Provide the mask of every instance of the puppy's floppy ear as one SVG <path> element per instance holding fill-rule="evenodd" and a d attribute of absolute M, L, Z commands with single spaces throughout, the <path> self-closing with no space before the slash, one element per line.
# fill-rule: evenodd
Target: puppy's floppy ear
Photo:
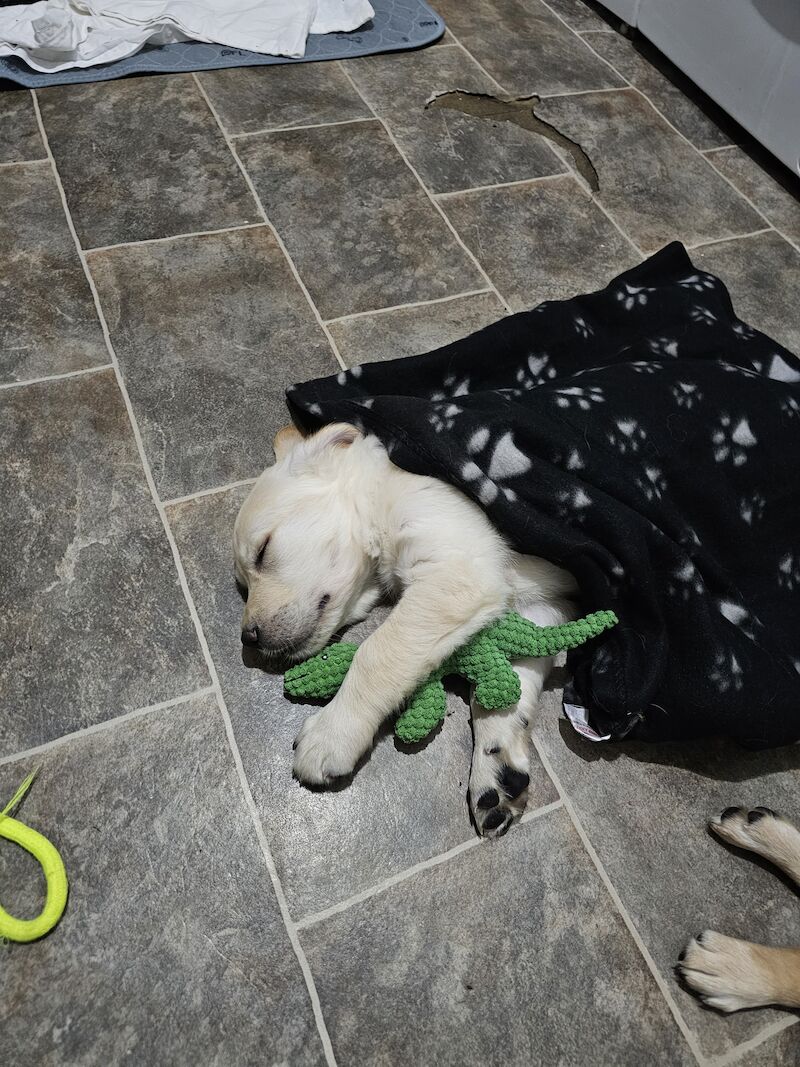
<path fill-rule="evenodd" d="M 278 431 L 273 441 L 273 448 L 275 455 L 276 461 L 280 461 L 297 445 L 302 442 L 303 438 L 299 431 L 292 425 L 287 425 Z"/>
<path fill-rule="evenodd" d="M 305 440 L 305 452 L 310 457 L 315 456 L 329 449 L 336 448 L 345 448 L 350 446 L 357 440 L 363 437 L 362 431 L 355 426 L 347 423 L 332 423 L 319 430 Z"/>

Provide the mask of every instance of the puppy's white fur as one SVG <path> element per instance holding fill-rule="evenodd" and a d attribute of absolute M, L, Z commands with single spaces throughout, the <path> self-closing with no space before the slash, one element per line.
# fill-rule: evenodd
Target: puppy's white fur
<path fill-rule="evenodd" d="M 248 592 L 242 627 L 265 653 L 302 659 L 322 648 L 337 630 L 364 617 L 385 592 L 398 599 L 386 621 L 360 646 L 343 686 L 328 706 L 308 718 L 297 737 L 294 770 L 300 781 L 320 785 L 350 774 L 372 743 L 377 729 L 438 663 L 498 615 L 511 608 L 526 613 L 545 610 L 546 622 L 561 622 L 573 612 L 564 599 L 576 591 L 572 576 L 546 561 L 512 552 L 481 510 L 457 490 L 433 478 L 412 475 L 394 466 L 379 441 L 346 424 L 334 424 L 305 439 L 289 427 L 275 441 L 276 463 L 260 476 L 237 516 L 234 533 L 235 573 Z M 479 750 L 486 734 L 500 761 L 508 755 L 516 768 L 527 759 L 527 737 L 517 737 L 539 696 L 547 664 L 536 662 L 523 669 L 526 677 L 525 708 L 513 709 L 504 728 L 499 716 L 490 729 L 475 728 Z M 480 769 L 489 789 L 490 772 Z M 483 717 L 473 708 L 475 723 Z"/>

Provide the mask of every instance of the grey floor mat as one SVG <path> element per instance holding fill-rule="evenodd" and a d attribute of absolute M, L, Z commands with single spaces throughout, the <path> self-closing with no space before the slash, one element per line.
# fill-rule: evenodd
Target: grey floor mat
<path fill-rule="evenodd" d="M 418 48 L 436 41 L 444 32 L 444 21 L 422 0 L 371 0 L 376 16 L 362 27 L 352 32 L 309 36 L 305 56 L 299 60 L 261 54 L 214 44 L 194 42 L 142 49 L 138 54 L 116 62 L 83 69 L 74 69 L 53 73 L 41 73 L 33 70 L 17 57 L 0 58 L 0 78 L 6 78 L 27 87 L 36 88 L 62 84 L 111 80 L 131 74 L 185 72 L 233 67 L 344 59 L 384 52 Z"/>

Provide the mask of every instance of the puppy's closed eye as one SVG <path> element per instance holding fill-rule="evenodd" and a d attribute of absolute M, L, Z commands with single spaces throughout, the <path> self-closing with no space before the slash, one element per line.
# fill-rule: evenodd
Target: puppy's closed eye
<path fill-rule="evenodd" d="M 265 554 L 270 542 L 270 535 L 268 535 L 262 544 L 255 558 L 254 564 L 256 568 L 260 568 L 263 564 Z"/>

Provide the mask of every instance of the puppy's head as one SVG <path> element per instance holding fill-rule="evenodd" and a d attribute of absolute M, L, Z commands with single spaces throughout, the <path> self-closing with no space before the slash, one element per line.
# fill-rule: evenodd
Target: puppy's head
<path fill-rule="evenodd" d="M 354 499 L 359 480 L 358 448 L 365 443 L 359 429 L 342 423 L 327 426 L 305 439 L 292 426 L 280 431 L 274 440 L 275 464 L 262 473 L 239 511 L 234 528 L 235 576 L 248 595 L 242 622 L 242 642 L 269 656 L 300 660 L 323 648 L 341 626 L 363 616 L 378 598 L 379 591 L 373 563 L 365 546 L 359 511 Z"/>

